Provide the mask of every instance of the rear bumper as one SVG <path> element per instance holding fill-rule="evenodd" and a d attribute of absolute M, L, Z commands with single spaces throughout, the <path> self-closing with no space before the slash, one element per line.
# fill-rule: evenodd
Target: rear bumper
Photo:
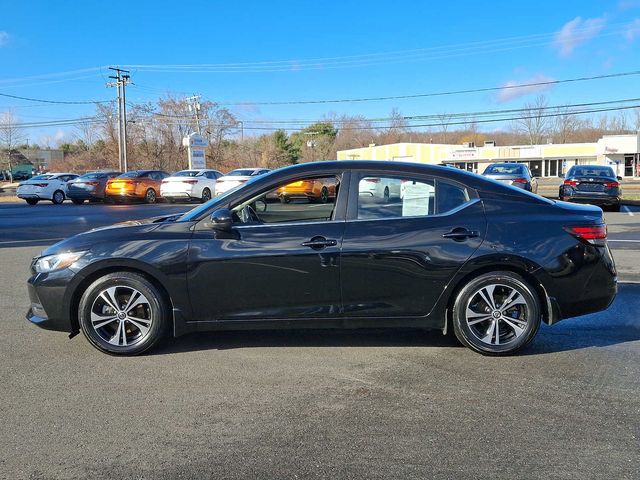
<path fill-rule="evenodd" d="M 91 199 L 101 200 L 105 198 L 105 193 L 101 191 L 75 191 L 69 190 L 67 194 L 67 198 L 72 199 L 93 200 Z"/>
<path fill-rule="evenodd" d="M 576 203 L 581 203 L 597 205 L 617 205 L 621 203 L 621 198 L 617 196 L 597 195 L 573 195 L 566 197 L 566 201 Z"/>
<path fill-rule="evenodd" d="M 21 199 L 46 199 L 46 198 L 34 193 L 17 193 L 16 196 Z"/>

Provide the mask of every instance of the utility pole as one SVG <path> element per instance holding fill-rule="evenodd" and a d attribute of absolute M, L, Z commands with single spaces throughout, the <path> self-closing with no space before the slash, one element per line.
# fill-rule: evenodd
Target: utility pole
<path fill-rule="evenodd" d="M 195 116 L 196 126 L 197 131 L 200 136 L 202 134 L 199 116 L 200 108 L 200 102 L 199 104 L 200 95 L 194 95 L 185 99 L 188 103 L 189 112 L 193 111 Z"/>
<path fill-rule="evenodd" d="M 237 121 L 237 125 L 239 125 L 241 130 L 240 129 L 241 135 L 241 143 L 243 143 L 244 137 L 244 125 L 243 121 Z"/>
<path fill-rule="evenodd" d="M 130 81 L 129 71 L 114 67 L 109 67 L 110 70 L 116 72 L 116 76 L 108 76 L 116 81 L 105 84 L 109 87 L 117 86 L 118 115 L 118 136 L 119 158 L 120 171 L 127 172 L 128 168 L 127 161 L 127 135 L 126 112 L 126 100 L 125 87 Z"/>

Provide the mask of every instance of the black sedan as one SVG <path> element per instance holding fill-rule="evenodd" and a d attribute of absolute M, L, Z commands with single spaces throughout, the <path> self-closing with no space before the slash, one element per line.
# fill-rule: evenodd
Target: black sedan
<path fill-rule="evenodd" d="M 117 177 L 121 173 L 114 171 L 97 171 L 87 173 L 77 178 L 73 181 L 68 183 L 68 188 L 67 197 L 71 199 L 74 204 L 82 204 L 85 200 L 92 201 L 103 201 L 105 197 L 105 189 L 107 181 L 111 178 Z"/>
<path fill-rule="evenodd" d="M 564 201 L 580 203 L 588 203 L 601 206 L 616 211 L 620 211 L 622 193 L 622 189 L 619 182 L 622 178 L 616 176 L 611 167 L 603 166 L 576 165 L 569 169 L 562 184 L 559 189 L 559 198 Z"/>
<path fill-rule="evenodd" d="M 532 192 L 537 193 L 538 187 L 538 183 L 535 177 L 534 178 L 529 169 L 525 164 L 511 163 L 495 163 L 487 166 L 483 175 L 496 181 Z"/>
<path fill-rule="evenodd" d="M 29 289 L 31 304 L 27 318 L 42 328 L 83 334 L 96 348 L 111 354 L 139 354 L 156 345 L 167 333 L 176 336 L 191 332 L 241 329 L 394 327 L 451 330 L 464 345 L 484 354 L 509 354 L 527 345 L 534 338 L 542 321 L 552 325 L 562 319 L 606 309 L 617 294 L 616 269 L 607 243 L 601 208 L 557 202 L 459 170 L 434 166 L 374 161 L 339 161 L 296 165 L 258 177 L 182 215 L 125 223 L 80 234 L 54 245 L 33 260 Z M 337 196 L 323 205 L 303 200 L 283 204 L 266 201 L 279 189 L 294 182 L 319 179 L 336 182 Z M 386 199 L 359 194 L 361 183 L 375 180 L 400 183 L 399 195 Z"/>

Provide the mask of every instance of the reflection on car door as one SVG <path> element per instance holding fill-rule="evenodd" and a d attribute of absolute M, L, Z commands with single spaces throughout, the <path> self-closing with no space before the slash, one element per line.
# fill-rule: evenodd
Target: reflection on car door
<path fill-rule="evenodd" d="M 308 206 L 315 211 L 328 207 L 312 203 L 295 203 L 264 202 L 262 211 L 266 223 L 236 224 L 231 233 L 221 234 L 199 227 L 192 238 L 189 256 L 188 286 L 195 318 L 202 321 L 333 318 L 341 315 L 341 300 L 339 278 L 340 249 L 345 226 L 344 218 L 324 220 L 271 222 L 274 212 Z M 294 216 L 285 212 L 284 216 Z"/>
<path fill-rule="evenodd" d="M 440 180 L 419 178 L 417 182 L 403 182 L 401 198 L 379 205 L 369 196 L 350 196 L 348 217 L 344 235 L 341 259 L 341 275 L 344 312 L 346 317 L 382 317 L 425 316 L 431 311 L 446 285 L 482 242 L 487 227 L 482 204 L 472 193 L 462 187 Z M 351 190 L 359 191 L 358 182 L 368 177 L 353 175 Z M 372 208 L 365 208 L 366 202 L 374 202 Z"/>

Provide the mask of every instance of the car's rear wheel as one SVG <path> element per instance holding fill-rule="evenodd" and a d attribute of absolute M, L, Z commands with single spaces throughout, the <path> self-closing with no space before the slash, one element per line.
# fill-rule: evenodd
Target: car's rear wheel
<path fill-rule="evenodd" d="M 32 205 L 32 206 L 37 204 L 39 200 L 38 199 L 28 198 L 30 199 L 25 199 L 28 205 Z"/>
<path fill-rule="evenodd" d="M 65 194 L 61 190 L 57 190 L 53 193 L 52 198 L 52 202 L 57 205 L 63 203 L 65 199 Z"/>
<path fill-rule="evenodd" d="M 84 203 L 84 199 L 81 199 L 73 198 L 72 201 L 74 204 L 79 205 L 83 204 Z"/>
<path fill-rule="evenodd" d="M 103 352 L 118 355 L 138 355 L 148 350 L 160 342 L 170 321 L 167 301 L 161 291 L 143 276 L 132 272 L 117 272 L 103 276 L 90 285 L 84 293 L 79 303 L 79 321 L 82 332 L 92 345 Z"/>
<path fill-rule="evenodd" d="M 458 292 L 452 311 L 454 331 L 461 343 L 478 352 L 490 355 L 506 355 L 511 354 L 527 345 L 535 336 L 539 328 L 541 320 L 540 300 L 535 290 L 518 274 L 505 271 L 487 273 L 474 278 Z"/>
<path fill-rule="evenodd" d="M 146 191 L 145 198 L 145 203 L 150 204 L 156 203 L 157 198 L 156 195 L 155 191 L 151 188 L 150 188 Z"/>
<path fill-rule="evenodd" d="M 621 208 L 620 202 L 611 206 L 610 209 L 613 212 L 620 212 Z"/>
<path fill-rule="evenodd" d="M 205 203 L 211 199 L 211 191 L 208 189 L 210 188 L 204 188 L 202 193 L 201 200 L 202 203 Z"/>

